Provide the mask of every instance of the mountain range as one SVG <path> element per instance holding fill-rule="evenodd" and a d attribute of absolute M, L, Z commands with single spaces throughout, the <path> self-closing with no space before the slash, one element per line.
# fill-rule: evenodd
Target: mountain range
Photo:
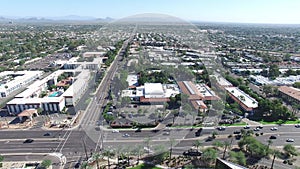
<path fill-rule="evenodd" d="M 99 18 L 87 16 L 69 15 L 65 16 L 49 17 L 43 17 L 27 16 L 23 17 L 13 16 L 0 16 L 0 22 L 48 22 L 65 21 L 95 21 L 106 22 L 110 22 L 114 20 L 114 19 L 109 17 L 103 18 Z"/>

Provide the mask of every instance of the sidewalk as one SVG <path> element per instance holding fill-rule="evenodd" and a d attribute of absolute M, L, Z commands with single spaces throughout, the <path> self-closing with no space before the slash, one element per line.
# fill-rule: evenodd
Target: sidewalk
<path fill-rule="evenodd" d="M 247 118 L 243 118 L 242 121 L 246 123 L 247 123 L 247 125 L 252 126 L 256 126 L 263 125 L 261 123 L 254 121 L 250 120 Z"/>

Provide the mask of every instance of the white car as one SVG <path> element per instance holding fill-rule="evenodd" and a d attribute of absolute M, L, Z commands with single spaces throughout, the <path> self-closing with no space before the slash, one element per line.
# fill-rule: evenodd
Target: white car
<path fill-rule="evenodd" d="M 119 130 L 114 129 L 113 131 L 112 129 L 112 133 L 119 133 Z"/>
<path fill-rule="evenodd" d="M 294 139 L 290 138 L 289 138 L 285 141 L 288 142 L 294 142 Z"/>
<path fill-rule="evenodd" d="M 297 128 L 300 128 L 300 124 L 295 124 L 296 129 Z"/>
<path fill-rule="evenodd" d="M 277 127 L 273 127 L 269 130 L 275 131 L 279 129 Z"/>

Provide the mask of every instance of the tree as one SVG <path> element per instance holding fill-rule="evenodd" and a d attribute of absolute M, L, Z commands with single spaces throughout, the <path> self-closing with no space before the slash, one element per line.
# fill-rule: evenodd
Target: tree
<path fill-rule="evenodd" d="M 94 160 L 95 159 L 97 167 L 97 169 L 100 169 L 99 162 L 99 158 L 102 156 L 98 153 L 94 153 L 93 156 Z"/>
<path fill-rule="evenodd" d="M 123 97 L 121 99 L 121 106 L 124 107 L 128 105 L 130 102 L 131 104 L 131 98 L 127 96 Z"/>
<path fill-rule="evenodd" d="M 220 141 L 215 141 L 215 143 L 214 141 L 212 145 L 218 149 L 219 148 L 225 147 L 224 146 L 224 144 Z"/>
<path fill-rule="evenodd" d="M 214 149 L 210 147 L 208 148 L 207 148 L 203 151 L 202 158 L 206 164 L 210 165 L 217 157 L 217 150 Z"/>
<path fill-rule="evenodd" d="M 169 144 L 170 142 L 169 156 L 169 160 L 171 160 L 172 156 L 173 147 L 175 143 L 175 139 L 171 138 L 170 137 Z"/>
<path fill-rule="evenodd" d="M 4 160 L 4 156 L 0 155 L 0 169 L 2 166 L 2 161 Z"/>
<path fill-rule="evenodd" d="M 50 167 L 52 165 L 52 161 L 47 159 L 46 159 L 42 161 L 40 165 L 42 166 L 40 167 L 46 168 Z"/>
<path fill-rule="evenodd" d="M 287 155 L 287 156 L 291 156 L 291 157 L 299 155 L 298 154 L 297 150 L 293 145 L 289 144 L 286 144 L 283 148 L 283 149 Z"/>
<path fill-rule="evenodd" d="M 106 149 L 105 151 L 104 149 L 103 155 L 106 156 L 107 156 L 108 162 L 108 168 L 110 168 L 110 159 L 113 155 L 114 157 L 114 151 L 113 153 L 112 149 Z"/>
<path fill-rule="evenodd" d="M 241 151 L 236 152 L 232 151 L 230 151 L 229 154 L 230 160 L 235 163 L 239 163 L 237 164 L 245 166 L 246 164 L 246 159 L 245 154 Z"/>
<path fill-rule="evenodd" d="M 148 137 L 144 139 L 144 142 L 146 145 L 148 153 L 149 156 L 150 152 L 150 145 L 151 139 L 152 138 Z"/>
<path fill-rule="evenodd" d="M 199 147 L 202 146 L 203 142 L 199 140 L 197 140 L 194 142 L 194 146 L 196 147 L 197 151 Z"/>
<path fill-rule="evenodd" d="M 274 164 L 275 160 L 275 158 L 279 156 L 281 153 L 280 151 L 276 150 L 272 150 L 271 153 L 273 156 L 272 164 L 271 165 L 271 169 L 273 169 Z"/>

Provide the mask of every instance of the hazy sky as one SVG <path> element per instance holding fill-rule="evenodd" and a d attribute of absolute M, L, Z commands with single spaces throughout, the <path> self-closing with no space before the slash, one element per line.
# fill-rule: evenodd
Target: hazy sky
<path fill-rule="evenodd" d="M 104 17 L 121 18 L 143 13 L 157 13 L 166 14 L 187 20 L 202 21 L 238 22 L 255 23 L 289 23 L 300 24 L 300 0 L 0 0 L 0 16 L 19 16 L 23 17 L 30 16 L 35 16 L 39 17 L 75 15 L 99 17 L 104 18 Z"/>

